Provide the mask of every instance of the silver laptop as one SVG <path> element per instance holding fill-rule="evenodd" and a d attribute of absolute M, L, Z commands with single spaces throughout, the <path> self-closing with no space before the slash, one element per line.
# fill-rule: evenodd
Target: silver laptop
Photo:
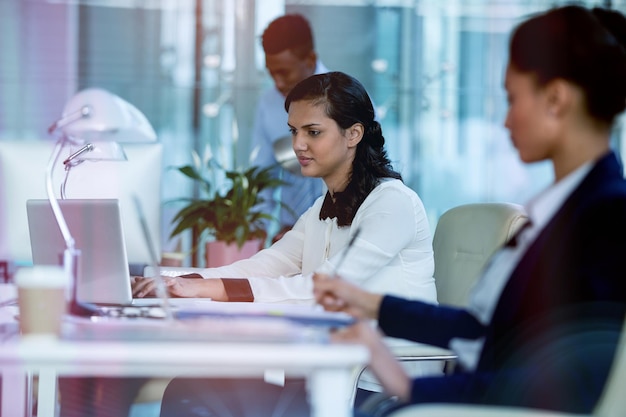
<path fill-rule="evenodd" d="M 274 304 L 251 303 L 214 303 L 208 298 L 169 298 L 166 294 L 161 298 L 132 298 L 132 293 L 119 203 L 118 199 L 60 199 L 59 204 L 75 242 L 75 247 L 82 252 L 78 262 L 77 297 L 80 302 L 100 305 L 102 315 L 161 318 L 173 318 L 168 305 L 176 308 L 176 319 L 188 319 L 218 317 L 252 318 L 277 317 L 306 324 L 336 327 L 351 324 L 353 320 L 349 315 L 314 310 L 307 306 L 278 306 Z M 48 200 L 42 199 L 27 200 L 27 216 L 34 264 L 60 264 L 65 248 L 65 244 Z M 155 275 L 160 276 L 157 255 L 152 245 L 141 207 L 137 203 L 136 210 L 139 216 L 151 254 L 152 262 L 151 268 Z M 107 310 L 114 306 L 142 307 L 147 305 L 157 306 L 162 310 L 156 313 L 153 308 L 147 310 L 126 312 L 127 308 L 119 310 Z"/>
<path fill-rule="evenodd" d="M 158 305 L 160 300 L 147 298 L 133 299 L 130 278 L 128 261 L 124 238 L 119 199 L 69 199 L 58 201 L 75 243 L 75 248 L 81 251 L 78 263 L 77 282 L 77 297 L 80 302 L 110 305 Z M 44 199 L 32 199 L 27 201 L 27 214 L 33 261 L 34 265 L 47 264 L 60 264 L 65 248 L 65 243 L 48 200 Z"/>

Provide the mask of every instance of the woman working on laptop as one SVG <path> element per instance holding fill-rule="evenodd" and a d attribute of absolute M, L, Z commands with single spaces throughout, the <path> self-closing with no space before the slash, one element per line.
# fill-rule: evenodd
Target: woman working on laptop
<path fill-rule="evenodd" d="M 626 310 L 626 282 L 624 275 L 624 254 L 626 250 L 626 183 L 621 162 L 610 146 L 611 130 L 626 106 L 626 18 L 619 11 L 566 5 L 531 17 L 515 28 L 509 44 L 509 61 L 504 78 L 509 106 L 505 123 L 522 162 L 550 161 L 555 181 L 526 205 L 530 222 L 515 239 L 493 256 L 474 288 L 467 308 L 439 306 L 366 292 L 340 279 L 316 279 L 315 291 L 321 303 L 330 310 L 345 310 L 364 318 L 376 318 L 384 334 L 453 349 L 458 359 L 453 373 L 432 378 L 409 379 L 370 325 L 363 323 L 336 334 L 339 339 L 367 344 L 371 353 L 370 367 L 379 377 L 389 395 L 408 403 L 492 404 L 555 410 L 579 415 L 621 408 L 617 404 L 597 406 L 610 372 Z M 560 413 L 470 409 L 460 406 L 469 415 L 565 415 Z M 446 410 L 439 409 L 431 413 L 446 415 Z M 423 408 L 418 415 L 428 415 Z"/>
<path fill-rule="evenodd" d="M 364 88 L 356 79 L 338 71 L 310 77 L 296 86 L 286 98 L 285 107 L 289 115 L 288 121 L 293 140 L 293 148 L 298 157 L 303 175 L 322 178 L 328 189 L 326 196 L 318 199 L 312 207 L 302 215 L 292 230 L 273 245 L 250 258 L 222 267 L 197 270 L 204 280 L 176 277 L 166 277 L 169 292 L 176 297 L 208 297 L 218 301 L 313 302 L 311 274 L 317 270 L 340 272 L 342 276 L 372 291 L 383 291 L 431 301 L 435 300 L 431 236 L 423 205 L 416 193 L 403 184 L 400 174 L 393 170 L 384 148 L 384 139 L 379 123 L 375 120 L 373 106 Z M 133 288 L 134 295 L 141 298 L 155 291 L 155 282 L 149 278 L 136 278 Z M 347 250 L 348 242 L 352 242 L 352 249 Z M 336 271 L 341 261 L 340 271 Z"/>
<path fill-rule="evenodd" d="M 424 207 L 416 193 L 403 184 L 400 174 L 392 169 L 384 147 L 384 138 L 368 94 L 359 81 L 339 71 L 313 76 L 298 84 L 287 97 L 285 102 L 294 150 L 298 157 L 303 175 L 323 178 L 329 192 L 303 214 L 293 228 L 273 245 L 250 258 L 223 267 L 197 270 L 204 279 L 191 279 L 180 277 L 166 277 L 169 292 L 176 297 L 209 297 L 214 300 L 301 303 L 313 303 L 312 274 L 317 271 L 340 272 L 342 276 L 370 291 L 387 293 L 433 302 L 437 299 L 433 275 L 434 264 L 430 231 Z M 133 286 L 134 297 L 142 297 L 155 292 L 155 282 L 151 279 L 136 277 Z M 285 392 L 278 386 L 252 381 L 253 390 L 277 401 Z M 124 415 L 124 405 L 108 395 L 100 395 L 101 403 L 117 415 Z M 284 387 L 303 395 L 302 380 L 287 381 Z M 410 374 L 423 374 L 437 368 L 435 363 L 427 367 L 414 368 Z M 108 385 L 113 392 L 120 384 L 99 379 L 100 388 L 106 391 Z M 185 415 L 175 399 L 176 415 Z M 235 381 L 234 386 L 241 389 L 240 381 Z M 375 389 L 364 382 L 361 387 Z M 178 380 L 179 386 L 187 380 Z M 295 416 L 300 410 L 291 410 Z"/>

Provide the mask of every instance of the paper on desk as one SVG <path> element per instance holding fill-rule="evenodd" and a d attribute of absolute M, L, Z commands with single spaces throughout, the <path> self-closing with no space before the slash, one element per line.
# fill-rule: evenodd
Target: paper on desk
<path fill-rule="evenodd" d="M 278 343 L 291 343 L 308 342 L 323 343 L 328 341 L 328 332 L 321 328 L 312 329 L 306 326 L 302 326 L 288 320 L 264 317 L 245 317 L 203 316 L 188 320 L 178 321 L 169 321 L 137 318 L 133 319 L 102 317 L 96 317 L 91 319 L 68 316 L 63 327 L 62 338 L 70 340 L 97 341 L 115 341 L 119 340 L 140 342 L 149 341 L 229 342 Z"/>
<path fill-rule="evenodd" d="M 295 304 L 272 303 L 217 302 L 213 302 L 197 306 L 181 307 L 175 313 L 175 317 L 179 319 L 193 319 L 201 317 L 246 318 L 278 318 L 294 322 L 300 325 L 316 326 L 334 328 L 347 326 L 354 323 L 355 319 L 346 313 L 325 311 L 319 306 Z"/>

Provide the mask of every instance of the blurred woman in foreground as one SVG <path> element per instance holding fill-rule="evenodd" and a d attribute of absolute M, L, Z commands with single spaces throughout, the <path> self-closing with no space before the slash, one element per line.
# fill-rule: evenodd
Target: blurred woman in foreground
<path fill-rule="evenodd" d="M 617 11 L 566 6 L 531 17 L 516 28 L 512 35 L 505 85 L 510 106 L 505 124 L 522 161 L 529 163 L 550 159 L 556 181 L 526 205 L 530 221 L 513 245 L 505 246 L 494 255 L 475 288 L 468 309 L 460 309 L 367 292 L 341 280 L 315 276 L 315 296 L 328 310 L 343 310 L 364 318 L 377 318 L 383 334 L 454 349 L 458 357 L 458 365 L 450 376 L 410 379 L 388 351 L 374 328 L 364 322 L 336 334 L 338 340 L 361 341 L 371 347 L 371 367 L 389 394 L 397 396 L 403 403 L 482 403 L 532 407 L 589 414 L 597 402 L 606 381 L 626 311 L 626 280 L 623 270 L 626 247 L 626 183 L 620 161 L 609 145 L 612 126 L 626 106 L 626 19 Z"/>

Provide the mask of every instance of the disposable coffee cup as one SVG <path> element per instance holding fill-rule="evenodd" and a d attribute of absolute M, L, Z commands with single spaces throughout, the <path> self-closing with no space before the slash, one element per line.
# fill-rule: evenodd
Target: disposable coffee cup
<path fill-rule="evenodd" d="M 183 266 L 183 263 L 186 256 L 185 253 L 177 252 L 163 252 L 161 259 L 160 266 L 181 267 Z"/>
<path fill-rule="evenodd" d="M 22 267 L 17 270 L 14 279 L 17 288 L 18 298 L 20 331 L 23 337 L 37 337 L 54 338 L 60 335 L 63 318 L 67 310 L 66 294 L 69 283 L 68 277 L 62 266 L 44 266 Z"/>

